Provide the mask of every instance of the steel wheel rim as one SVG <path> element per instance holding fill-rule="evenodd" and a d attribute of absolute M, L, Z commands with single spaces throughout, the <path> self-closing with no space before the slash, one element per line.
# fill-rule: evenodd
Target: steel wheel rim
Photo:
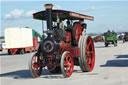
<path fill-rule="evenodd" d="M 94 45 L 92 40 L 91 37 L 88 37 L 86 43 L 86 51 L 85 49 L 86 53 L 86 61 L 88 65 L 88 67 L 90 71 L 93 70 L 95 62 L 95 54 Z"/>
<path fill-rule="evenodd" d="M 64 70 L 67 76 L 71 76 L 71 75 L 73 71 L 74 64 L 73 63 L 72 57 L 69 53 L 67 54 L 66 55 L 64 59 Z"/>
<path fill-rule="evenodd" d="M 41 62 L 40 58 L 35 54 L 34 53 L 32 60 L 32 70 L 33 74 L 37 77 L 39 77 L 42 71 L 42 67 L 39 66 Z"/>

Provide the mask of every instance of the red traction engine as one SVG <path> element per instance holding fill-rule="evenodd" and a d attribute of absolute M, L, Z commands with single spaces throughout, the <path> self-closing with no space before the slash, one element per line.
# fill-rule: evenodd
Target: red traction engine
<path fill-rule="evenodd" d="M 82 19 L 91 20 L 95 19 L 91 16 L 81 14 L 69 11 L 61 10 L 52 10 L 53 5 L 51 4 L 46 4 L 45 6 L 46 10 L 44 11 L 38 12 L 33 14 L 34 19 L 42 20 L 46 20 L 47 24 L 47 31 L 43 31 L 45 32 L 47 36 L 46 38 L 42 40 L 42 42 L 39 46 L 37 53 L 35 53 L 29 63 L 29 68 L 33 77 L 39 77 L 43 71 L 43 70 L 46 66 L 50 73 L 62 73 L 65 78 L 71 76 L 74 68 L 74 65 L 79 66 L 81 67 L 82 72 L 88 72 L 93 70 L 95 62 L 95 52 L 94 45 L 93 41 L 91 37 L 87 35 L 82 35 L 82 27 L 80 23 L 78 22 L 72 22 L 74 21 Z M 71 31 L 67 31 L 63 29 L 60 27 L 61 21 L 62 21 L 66 20 L 64 19 L 71 20 L 73 25 Z M 53 27 L 53 23 L 57 22 L 57 26 L 55 27 Z"/>

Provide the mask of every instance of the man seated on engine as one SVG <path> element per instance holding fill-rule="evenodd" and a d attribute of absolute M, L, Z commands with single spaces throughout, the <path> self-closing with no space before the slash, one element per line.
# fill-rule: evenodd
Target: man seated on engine
<path fill-rule="evenodd" d="M 71 25 L 69 20 L 65 23 L 67 23 L 67 29 L 65 29 L 66 31 L 71 32 L 72 32 L 72 25 Z"/>

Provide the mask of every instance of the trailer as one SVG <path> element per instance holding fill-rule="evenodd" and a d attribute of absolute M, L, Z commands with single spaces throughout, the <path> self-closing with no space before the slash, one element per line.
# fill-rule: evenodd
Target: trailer
<path fill-rule="evenodd" d="M 14 55 L 16 53 L 21 54 L 25 54 L 23 53 L 30 51 L 28 52 L 35 51 L 36 51 L 38 47 L 37 35 L 36 37 L 35 32 L 35 31 L 29 28 L 20 28 L 16 27 L 18 28 L 9 28 L 5 29 L 5 39 L 6 49 L 8 50 L 8 54 L 10 55 Z"/>

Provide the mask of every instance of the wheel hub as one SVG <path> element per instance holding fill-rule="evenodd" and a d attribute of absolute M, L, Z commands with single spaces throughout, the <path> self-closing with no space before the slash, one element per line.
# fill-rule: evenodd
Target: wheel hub
<path fill-rule="evenodd" d="M 69 68 L 67 67 L 71 67 L 71 63 L 67 62 L 64 64 L 64 67 Z"/>
<path fill-rule="evenodd" d="M 38 68 L 39 67 L 37 63 L 34 63 L 33 66 L 34 68 Z"/>

